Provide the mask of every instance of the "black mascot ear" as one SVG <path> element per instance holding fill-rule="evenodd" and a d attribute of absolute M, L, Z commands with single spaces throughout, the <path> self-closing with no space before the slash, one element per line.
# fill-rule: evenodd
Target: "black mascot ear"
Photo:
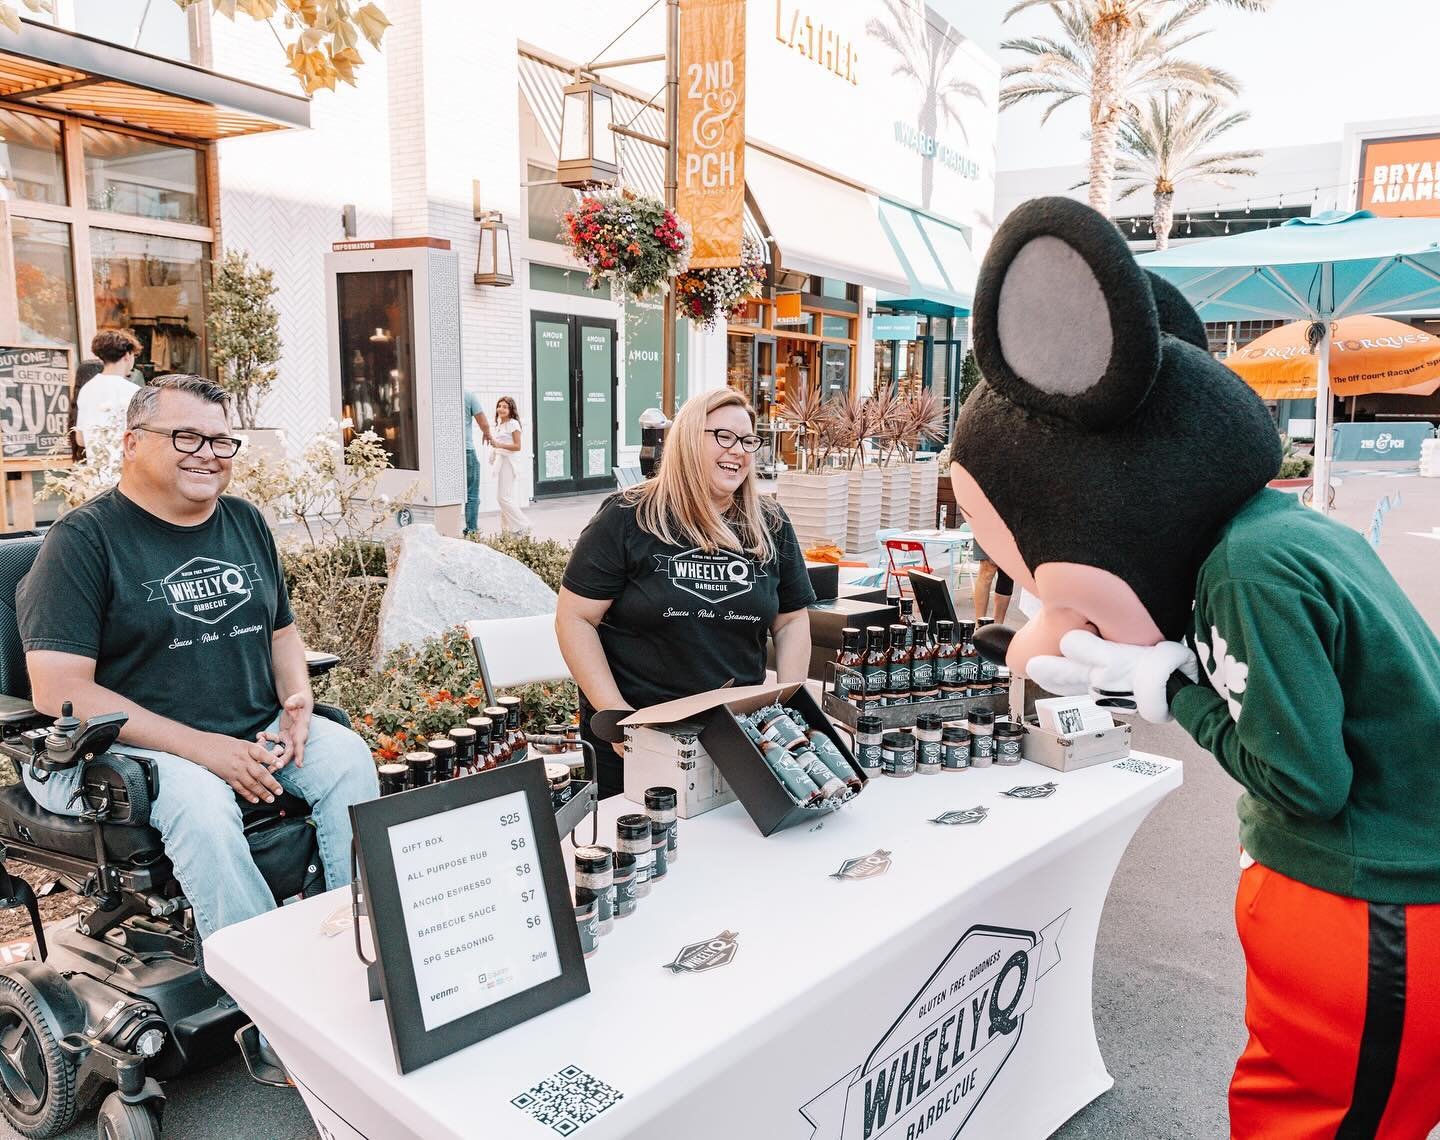
<path fill-rule="evenodd" d="M 986 380 L 996 391 L 1021 407 L 1074 422 L 1090 430 L 1102 430 L 1129 417 L 1147 397 L 1161 362 L 1161 326 L 1150 282 L 1113 223 L 1087 206 L 1068 198 L 1052 197 L 1029 201 L 1010 214 L 995 235 L 978 278 L 972 322 L 976 359 Z"/>
<path fill-rule="evenodd" d="M 1162 331 L 1209 353 L 1209 343 L 1204 324 L 1188 301 L 1178 289 L 1167 280 L 1151 272 L 1147 271 Z"/>

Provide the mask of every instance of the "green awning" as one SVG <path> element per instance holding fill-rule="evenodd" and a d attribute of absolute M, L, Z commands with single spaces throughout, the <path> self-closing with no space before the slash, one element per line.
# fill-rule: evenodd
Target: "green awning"
<path fill-rule="evenodd" d="M 890 309 L 921 312 L 935 316 L 968 316 L 972 306 L 977 267 L 964 230 L 882 198 L 879 205 L 881 225 L 906 273 L 910 288 L 904 296 L 881 293 L 877 299 Z"/>

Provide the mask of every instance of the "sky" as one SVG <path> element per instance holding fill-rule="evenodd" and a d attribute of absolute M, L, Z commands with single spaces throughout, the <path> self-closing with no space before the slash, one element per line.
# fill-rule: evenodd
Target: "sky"
<path fill-rule="evenodd" d="M 1435 55 L 1440 41 L 1440 0 L 1273 0 L 1272 10 L 1263 14 L 1217 8 L 1196 21 L 1215 30 L 1187 47 L 1189 57 L 1227 69 L 1243 83 L 1236 105 L 1251 112 L 1251 119 L 1226 135 L 1226 149 L 1340 141 L 1344 124 L 1440 113 L 1440 92 Z M 1042 129 L 1038 123 L 1044 104 L 1005 111 L 999 118 L 999 170 L 1084 162 L 1087 156 L 1088 110 L 1077 102 L 1055 114 Z M 1014 0 L 927 0 L 1005 67 L 1020 58 L 998 49 L 1004 39 L 1043 33 L 1055 23 L 1047 7 L 1022 12 L 1005 24 L 1002 19 Z"/>

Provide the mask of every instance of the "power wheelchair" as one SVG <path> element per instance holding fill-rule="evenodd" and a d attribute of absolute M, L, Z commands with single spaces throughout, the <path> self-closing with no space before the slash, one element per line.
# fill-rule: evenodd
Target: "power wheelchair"
<path fill-rule="evenodd" d="M 245 1014 L 204 972 L 200 938 L 157 831 L 148 825 L 150 804 L 158 790 L 154 764 L 114 746 L 126 718 L 121 713 L 80 722 L 68 714 L 53 722 L 33 709 L 15 612 L 15 588 L 37 556 L 41 538 L 0 538 L 0 755 L 41 774 L 83 764 L 81 817 L 57 815 L 38 805 L 21 782 L 0 789 L 0 908 L 24 906 L 35 930 L 31 958 L 0 968 L 0 1111 L 15 1130 L 32 1139 L 54 1136 L 105 1093 L 96 1121 L 100 1140 L 150 1140 L 159 1136 L 165 1099 L 159 1081 L 224 1059 L 239 1042 L 254 1075 L 264 1065 L 254 1056 L 256 1035 Z M 241 802 L 243 825 L 253 856 L 276 900 L 323 891 L 324 879 L 309 804 L 287 793 L 270 805 Z M 95 902 L 47 942 L 32 886 L 7 869 L 10 857 L 57 872 L 57 883 Z M 349 725 L 343 711 L 318 705 L 315 713 Z"/>

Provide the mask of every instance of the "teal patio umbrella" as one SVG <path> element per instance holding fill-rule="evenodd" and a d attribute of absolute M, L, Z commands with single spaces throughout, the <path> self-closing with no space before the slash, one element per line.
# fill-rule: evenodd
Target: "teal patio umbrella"
<path fill-rule="evenodd" d="M 1363 210 L 1354 212 L 1328 211 L 1312 217 L 1290 219 L 1274 228 L 1184 244 L 1137 257 L 1139 263 L 1177 286 L 1207 322 L 1265 319 L 1308 319 L 1316 325 L 1314 344 L 1318 354 L 1313 502 L 1327 511 L 1331 445 L 1329 361 L 1333 320 L 1360 314 L 1440 307 L 1440 218 L 1379 218 Z"/>

